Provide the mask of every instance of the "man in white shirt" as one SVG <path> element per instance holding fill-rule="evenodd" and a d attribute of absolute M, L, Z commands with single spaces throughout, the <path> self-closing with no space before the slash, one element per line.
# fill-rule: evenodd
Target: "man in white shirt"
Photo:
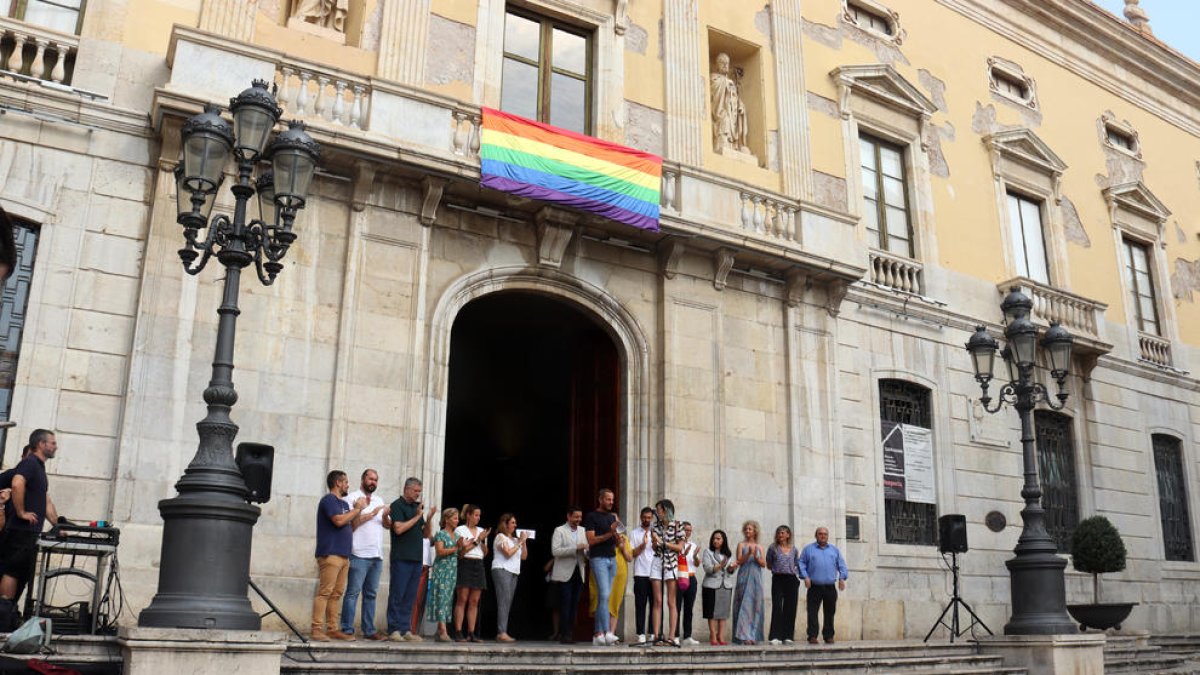
<path fill-rule="evenodd" d="M 366 469 L 362 474 L 360 488 L 343 498 L 351 505 L 360 497 L 365 497 L 369 502 L 359 516 L 352 521 L 353 539 L 349 570 L 341 615 L 341 631 L 349 636 L 354 634 L 354 621 L 359 595 L 363 598 L 361 625 L 363 636 L 369 640 L 387 640 L 386 633 L 376 630 L 375 621 L 376 598 L 383 567 L 383 546 L 384 534 L 391 529 L 391 518 L 384 500 L 375 494 L 378 483 L 378 473 L 373 469 Z"/>
<path fill-rule="evenodd" d="M 650 507 L 644 507 L 640 514 L 640 526 L 629 534 L 633 557 L 634 595 L 635 600 L 637 641 L 641 643 L 647 642 L 646 628 L 651 607 L 651 584 L 650 577 L 654 558 L 653 543 L 651 539 L 651 528 L 654 512 Z"/>

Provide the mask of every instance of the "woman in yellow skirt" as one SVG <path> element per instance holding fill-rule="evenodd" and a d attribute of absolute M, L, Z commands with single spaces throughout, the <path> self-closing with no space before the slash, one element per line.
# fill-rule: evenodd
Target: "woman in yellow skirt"
<path fill-rule="evenodd" d="M 616 548 L 619 554 L 615 556 L 616 564 L 616 570 L 608 603 L 610 632 L 616 633 L 618 618 L 625 594 L 628 578 L 628 564 L 632 559 L 632 552 L 622 527 L 616 535 Z M 595 616 L 598 594 L 594 575 L 588 574 L 589 616 Z"/>

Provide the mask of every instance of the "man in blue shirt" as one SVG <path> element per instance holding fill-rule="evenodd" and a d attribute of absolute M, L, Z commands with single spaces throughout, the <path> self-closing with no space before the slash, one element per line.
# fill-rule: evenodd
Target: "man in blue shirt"
<path fill-rule="evenodd" d="M 314 641 L 328 641 L 332 639 L 353 641 L 354 637 L 340 631 L 341 600 L 346 584 L 352 545 L 352 523 L 362 512 L 367 504 L 366 497 L 359 497 L 352 506 L 343 500 L 348 493 L 349 483 L 347 476 L 343 471 L 334 470 L 327 475 L 327 486 L 329 491 L 319 502 L 316 517 L 316 544 L 315 555 L 319 572 L 318 590 L 313 603 L 312 627 L 310 639 Z"/>
<path fill-rule="evenodd" d="M 829 537 L 828 530 L 824 527 L 818 527 L 815 533 L 816 541 L 807 545 L 801 554 L 799 562 L 799 572 L 807 589 L 807 629 L 808 643 L 818 644 L 818 611 L 824 605 L 824 628 L 821 632 L 826 643 L 834 643 L 834 619 L 838 594 L 838 590 L 845 590 L 845 581 L 848 577 L 848 568 L 840 551 L 833 545 L 828 542 Z"/>

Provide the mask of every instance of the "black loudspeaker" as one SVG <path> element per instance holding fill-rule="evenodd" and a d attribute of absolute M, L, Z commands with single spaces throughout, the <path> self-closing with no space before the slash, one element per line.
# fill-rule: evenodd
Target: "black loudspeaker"
<path fill-rule="evenodd" d="M 968 551 L 968 543 L 965 516 L 960 514 L 947 514 L 939 517 L 939 552 L 944 553 L 964 553 Z"/>
<path fill-rule="evenodd" d="M 248 501 L 254 503 L 265 503 L 269 501 L 270 497 L 273 469 L 273 461 L 274 447 L 265 444 L 244 442 L 239 444 L 236 451 L 236 463 L 242 475 L 250 494 Z"/>

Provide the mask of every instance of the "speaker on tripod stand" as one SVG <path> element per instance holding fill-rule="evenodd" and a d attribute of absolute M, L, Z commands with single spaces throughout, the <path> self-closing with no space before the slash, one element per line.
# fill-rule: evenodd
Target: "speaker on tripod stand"
<path fill-rule="evenodd" d="M 944 556 L 949 553 L 951 557 L 950 567 L 952 575 L 952 595 L 949 602 L 942 611 L 937 621 L 924 638 L 926 643 L 939 626 L 944 626 L 950 631 L 950 642 L 970 631 L 978 624 L 990 635 L 994 634 L 961 597 L 959 593 L 959 568 L 957 564 L 957 554 L 969 552 L 965 515 L 958 514 L 947 514 L 939 517 L 939 552 Z M 964 628 L 960 628 L 959 610 L 960 605 L 971 618 L 971 623 Z M 950 623 L 945 622 L 948 612 L 951 616 Z"/>

